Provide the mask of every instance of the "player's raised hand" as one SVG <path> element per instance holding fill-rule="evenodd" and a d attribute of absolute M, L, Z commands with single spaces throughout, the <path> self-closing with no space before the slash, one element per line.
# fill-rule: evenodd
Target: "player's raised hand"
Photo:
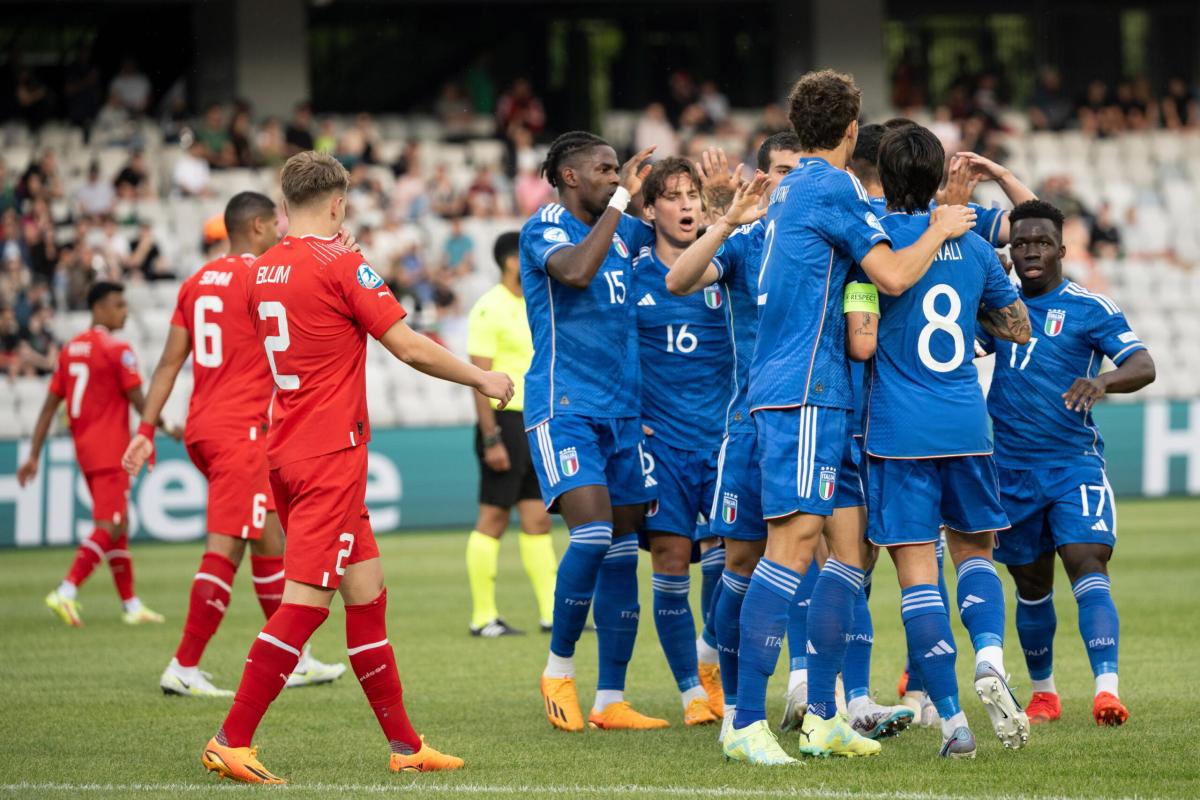
<path fill-rule="evenodd" d="M 698 165 L 701 182 L 701 192 L 705 209 L 715 218 L 728 210 L 740 178 L 744 165 L 740 163 L 734 171 L 730 171 L 727 156 L 722 148 L 714 147 L 703 151 Z"/>
<path fill-rule="evenodd" d="M 961 156 L 957 155 L 952 158 L 947 175 L 946 185 L 936 193 L 935 198 L 938 205 L 957 205 L 966 204 L 970 199 L 975 188 L 981 177 L 972 170 L 967 160 Z"/>
<path fill-rule="evenodd" d="M 739 182 L 728 209 L 723 216 L 726 223 L 732 227 L 748 224 L 764 216 L 767 209 L 761 204 L 767 187 L 768 177 L 765 173 L 757 170 L 753 180 Z"/>
<path fill-rule="evenodd" d="M 17 472 L 18 485 L 22 487 L 26 486 L 36 476 L 38 469 L 38 458 L 31 457 L 21 464 Z"/>
<path fill-rule="evenodd" d="M 345 228 L 341 228 L 338 233 L 338 242 L 354 252 L 361 254 L 362 250 L 361 245 L 358 244 L 356 238 L 351 234 L 349 230 Z"/>
<path fill-rule="evenodd" d="M 949 239 L 956 238 L 964 234 L 974 226 L 976 219 L 976 211 L 969 206 L 961 205 L 939 206 L 930 214 L 930 226 L 939 230 Z"/>
<path fill-rule="evenodd" d="M 1076 412 L 1086 412 L 1091 410 L 1095 403 L 1106 396 L 1106 388 L 1103 381 L 1099 378 L 1080 378 L 1076 379 L 1069 389 L 1062 395 L 1067 409 Z"/>
<path fill-rule="evenodd" d="M 514 385 L 510 377 L 506 373 L 495 371 L 484 371 L 476 389 L 482 394 L 499 402 L 498 410 L 503 410 L 514 394 Z"/>
<path fill-rule="evenodd" d="M 645 177 L 649 174 L 652 165 L 645 163 L 656 149 L 656 145 L 652 145 L 638 152 L 620 168 L 620 185 L 628 191 L 631 196 L 636 195 L 640 190 Z"/>
<path fill-rule="evenodd" d="M 1004 179 L 1010 172 L 1007 168 L 985 157 L 970 151 L 965 151 L 954 154 L 956 160 L 961 159 L 966 165 L 969 171 L 980 180 L 984 181 Z"/>
<path fill-rule="evenodd" d="M 136 476 L 144 465 L 149 461 L 149 470 L 153 469 L 152 457 L 154 452 L 154 444 L 150 439 L 141 434 L 136 434 L 130 441 L 122 458 L 122 467 L 132 476 Z"/>

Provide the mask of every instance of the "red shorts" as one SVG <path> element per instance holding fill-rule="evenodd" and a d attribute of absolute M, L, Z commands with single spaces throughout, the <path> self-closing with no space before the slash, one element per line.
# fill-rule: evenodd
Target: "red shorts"
<path fill-rule="evenodd" d="M 122 469 L 118 468 L 83 473 L 92 498 L 92 519 L 96 522 L 110 523 L 117 525 L 127 522 L 130 476 Z"/>
<path fill-rule="evenodd" d="M 359 446 L 291 463 L 270 471 L 270 480 L 287 540 L 284 558 L 285 579 L 327 588 L 337 588 L 347 566 L 378 557 L 379 553 L 364 502 L 367 476 L 367 447 Z"/>
<path fill-rule="evenodd" d="M 193 463 L 208 481 L 207 528 L 209 532 L 255 541 L 261 537 L 267 512 L 275 510 L 268 474 L 265 442 L 246 439 L 239 441 L 204 440 L 187 443 L 187 452 Z"/>

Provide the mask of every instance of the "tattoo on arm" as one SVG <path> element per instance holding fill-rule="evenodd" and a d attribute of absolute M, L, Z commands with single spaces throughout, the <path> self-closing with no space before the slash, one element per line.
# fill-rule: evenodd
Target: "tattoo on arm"
<path fill-rule="evenodd" d="M 704 191 L 704 200 L 706 209 L 714 219 L 726 213 L 731 205 L 735 192 L 734 186 L 707 186 Z"/>
<path fill-rule="evenodd" d="M 1029 340 L 1031 333 L 1031 326 L 1026 308 L 1022 300 L 1018 299 L 1013 304 L 999 309 L 980 309 L 979 320 L 984 329 L 994 337 L 1007 341 L 1023 344 Z"/>
<path fill-rule="evenodd" d="M 876 314 L 863 314 L 861 325 L 853 331 L 854 336 L 869 335 L 874 335 L 876 323 L 878 318 Z"/>

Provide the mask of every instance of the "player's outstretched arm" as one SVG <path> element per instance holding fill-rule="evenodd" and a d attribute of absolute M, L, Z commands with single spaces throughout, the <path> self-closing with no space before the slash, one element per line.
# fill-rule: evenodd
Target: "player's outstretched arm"
<path fill-rule="evenodd" d="M 187 329 L 172 324 L 162 353 L 153 373 L 148 391 L 140 408 L 141 424 L 152 427 L 158 427 L 162 424 L 161 412 L 169 397 L 179 373 L 191 350 L 191 339 Z M 131 440 L 122 458 L 122 467 L 132 475 L 136 475 L 154 452 L 153 439 L 139 432 Z M 164 428 L 165 431 L 178 439 L 177 431 Z M 131 394 L 131 403 L 138 407 Z M 138 398 L 142 397 L 138 390 Z"/>
<path fill-rule="evenodd" d="M 969 206 L 938 206 L 931 214 L 929 226 L 919 239 L 910 246 L 895 251 L 885 243 L 876 244 L 861 261 L 861 266 L 878 290 L 890 296 L 898 296 L 919 281 L 928 269 L 935 255 L 945 241 L 963 235 L 973 227 L 977 213 Z"/>
<path fill-rule="evenodd" d="M 1147 350 L 1140 350 L 1131 354 L 1115 369 L 1092 378 L 1077 378 L 1067 392 L 1063 393 L 1064 402 L 1067 408 L 1074 411 L 1089 411 L 1095 403 L 1109 393 L 1131 393 L 1137 391 L 1153 382 L 1156 377 L 1156 368 L 1152 358 Z"/>
<path fill-rule="evenodd" d="M 641 150 L 620 168 L 620 184 L 609 204 L 582 242 L 572 247 L 564 247 L 552 253 L 546 262 L 546 268 L 551 277 L 575 289 L 585 289 L 592 281 L 606 257 L 612 245 L 612 238 L 630 199 L 640 191 L 644 179 L 652 167 L 648 164 L 643 165 L 656 147 L 652 146 Z"/>
<path fill-rule="evenodd" d="M 872 284 L 855 281 L 847 284 L 844 291 L 843 304 L 846 326 L 846 340 L 847 356 L 853 361 L 865 361 L 873 357 L 877 347 L 879 313 L 878 292 Z"/>
<path fill-rule="evenodd" d="M 509 455 L 501 437 L 495 414 L 487 397 L 475 390 L 473 397 L 480 434 L 483 440 L 484 460 L 491 469 L 497 472 L 507 472 L 511 467 Z M 479 356 L 470 356 L 470 362 L 484 372 L 491 371 L 493 359 Z"/>
<path fill-rule="evenodd" d="M 966 151 L 956 154 L 956 158 L 964 159 L 978 180 L 995 180 L 1014 206 L 1027 201 L 1037 199 L 1036 194 L 1022 182 L 1007 168 L 973 152 Z M 1004 213 L 997 237 L 998 243 L 1002 246 L 1008 243 L 1010 235 L 1009 215 Z"/>
<path fill-rule="evenodd" d="M 1010 305 L 996 309 L 988 309 L 981 307 L 978 316 L 978 321 L 983 329 L 993 337 L 1021 345 L 1028 343 L 1031 335 L 1031 326 L 1027 308 L 1022 300 L 1018 299 Z"/>
<path fill-rule="evenodd" d="M 752 181 L 739 183 L 727 211 L 678 257 L 666 275 L 666 286 L 673 295 L 686 295 L 698 291 L 719 280 L 719 271 L 712 261 L 722 244 L 741 225 L 748 224 L 762 217 L 766 210 L 759 207 L 767 184 L 767 176 L 759 171 Z"/>
<path fill-rule="evenodd" d="M 447 349 L 418 333 L 402 322 L 396 322 L 379 339 L 380 343 L 397 358 L 415 369 L 431 376 L 472 388 L 484 395 L 499 401 L 499 408 L 503 409 L 512 396 L 514 388 L 512 380 L 503 372 L 485 371 L 456 357 Z"/>
<path fill-rule="evenodd" d="M 55 414 L 62 398 L 52 392 L 48 392 L 33 431 L 30 454 L 27 459 L 19 468 L 17 474 L 18 484 L 23 487 L 33 479 L 37 472 L 41 453 Z"/>

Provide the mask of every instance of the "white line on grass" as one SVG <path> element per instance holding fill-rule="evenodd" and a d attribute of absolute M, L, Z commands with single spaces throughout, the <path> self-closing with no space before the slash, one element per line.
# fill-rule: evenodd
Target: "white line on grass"
<path fill-rule="evenodd" d="M 884 800 L 978 800 L 976 795 L 959 795 L 924 792 L 872 792 L 805 786 L 788 789 L 760 789 L 737 787 L 650 786 L 633 784 L 600 786 L 576 785 L 515 786 L 472 784 L 430 784 L 415 782 L 380 784 L 362 784 L 295 783 L 271 787 L 273 791 L 290 791 L 347 794 L 432 793 L 452 795 L 556 795 L 569 796 L 592 795 L 617 796 L 621 794 L 683 796 L 713 798 L 736 797 L 795 799 L 798 792 L 807 797 L 828 800 L 869 797 Z M 92 793 L 105 792 L 152 793 L 242 791 L 241 785 L 233 783 L 131 783 L 124 784 L 27 782 L 0 785 L 0 792 L 39 792 L 51 791 Z M 1096 800 L 1096 797 L 1077 797 L 1066 795 L 989 795 L 994 800 Z M 1138 800 L 1137 796 L 1118 800 Z"/>

